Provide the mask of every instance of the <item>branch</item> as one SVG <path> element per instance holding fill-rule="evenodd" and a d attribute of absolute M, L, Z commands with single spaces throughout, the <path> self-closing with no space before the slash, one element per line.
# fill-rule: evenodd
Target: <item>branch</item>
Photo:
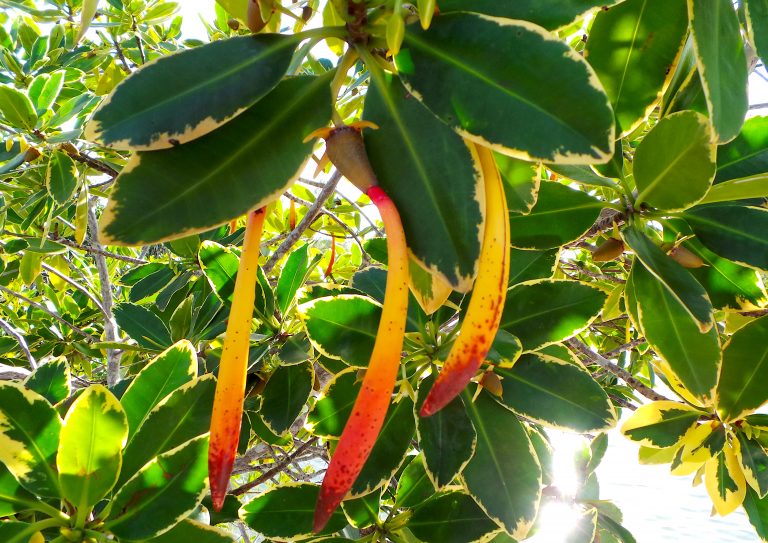
<path fill-rule="evenodd" d="M 235 496 L 241 495 L 271 479 L 278 474 L 294 461 L 293 460 L 311 446 L 317 438 L 312 438 L 305 442 L 292 453 L 275 464 L 273 468 L 267 471 L 252 481 L 244 484 L 237 488 L 232 490 L 231 494 Z"/>
<path fill-rule="evenodd" d="M 626 219 L 625 215 L 621 212 L 608 208 L 602 210 L 598 219 L 588 231 L 578 239 L 564 246 L 568 248 L 582 247 L 586 239 L 588 239 L 613 228 L 614 224 L 620 225 L 624 223 Z"/>
<path fill-rule="evenodd" d="M 286 238 L 276 250 L 262 268 L 265 274 L 269 274 L 277 263 L 295 244 L 314 221 L 320 213 L 325 203 L 332 194 L 341 177 L 341 173 L 336 170 L 330 177 L 321 191 L 318 195 L 315 202 L 304 217 L 296 227 Z"/>
<path fill-rule="evenodd" d="M 68 321 L 42 305 L 21 294 L 14 291 L 4 286 L 0 285 L 0 292 L 3 292 L 21 300 L 42 312 L 47 314 L 59 322 L 65 325 L 84 338 L 89 342 L 95 342 L 99 340 L 97 338 L 89 334 L 74 324 Z"/>
<path fill-rule="evenodd" d="M 41 267 L 50 273 L 53 273 L 89 298 L 105 316 L 106 312 L 98 298 L 87 289 L 58 270 L 48 265 L 43 262 Z"/>
<path fill-rule="evenodd" d="M 31 372 L 25 368 L 10 366 L 0 363 L 0 380 L 22 380 L 29 376 Z"/>
<path fill-rule="evenodd" d="M 105 256 L 94 252 L 93 257 L 99 276 L 102 312 L 104 316 L 104 328 L 106 340 L 110 342 L 118 342 L 117 324 L 112 313 L 112 288 Z M 113 386 L 120 381 L 120 365 L 121 351 L 113 349 L 106 349 L 107 359 L 107 386 Z M 90 246 L 100 252 L 102 248 L 97 239 L 98 226 L 94 208 L 99 198 L 93 197 L 89 201 L 87 207 L 87 215 L 88 227 L 91 233 Z"/>
<path fill-rule="evenodd" d="M 67 154 L 72 159 L 87 165 L 93 169 L 110 176 L 112 180 L 120 173 L 108 165 L 98 160 L 87 155 L 62 148 Z"/>
<path fill-rule="evenodd" d="M 625 370 L 599 354 L 593 351 L 585 344 L 573 337 L 565 342 L 569 346 L 587 358 L 592 362 L 609 371 L 627 383 L 632 388 L 645 397 L 653 401 L 670 400 L 644 384 Z"/>
<path fill-rule="evenodd" d="M 646 338 L 637 338 L 612 350 L 607 352 L 603 354 L 604 358 L 608 359 L 612 358 L 621 353 L 625 351 L 630 350 L 639 345 L 646 342 Z"/>
<path fill-rule="evenodd" d="M 7 333 L 15 339 L 23 353 L 26 357 L 32 369 L 37 369 L 38 365 L 27 344 L 24 337 L 13 328 L 7 321 L 0 319 L 0 328 L 4 329 Z"/>
<path fill-rule="evenodd" d="M 147 264 L 149 262 L 143 259 L 122 255 L 104 250 L 101 246 L 82 246 L 73 241 L 66 238 L 50 238 L 54 241 L 63 245 L 96 255 L 99 255 L 137 265 Z"/>

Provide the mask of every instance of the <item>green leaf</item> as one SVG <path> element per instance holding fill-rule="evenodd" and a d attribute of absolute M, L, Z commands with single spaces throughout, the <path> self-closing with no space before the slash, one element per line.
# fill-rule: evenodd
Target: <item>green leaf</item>
<path fill-rule="evenodd" d="M 764 385 L 768 377 L 768 321 L 768 317 L 762 317 L 749 323 L 734 333 L 723 352 L 723 360 L 717 387 L 715 402 L 719 416 L 725 421 L 737 420 L 756 410 L 768 400 L 768 390 Z"/>
<path fill-rule="evenodd" d="M 471 497 L 462 492 L 456 491 L 437 493 L 433 498 L 424 502 L 415 509 L 407 525 L 409 530 L 421 541 L 425 543 L 470 543 L 482 541 L 490 534 L 498 529 L 497 525 L 489 519 Z"/>
<path fill-rule="evenodd" d="M 669 257 L 641 232 L 635 228 L 627 228 L 622 231 L 623 239 L 634 252 L 639 260 L 646 268 L 663 286 L 667 293 L 683 306 L 688 314 L 693 317 L 701 331 L 705 332 L 711 328 L 713 324 L 712 305 L 706 292 L 687 270 Z"/>
<path fill-rule="evenodd" d="M 141 306 L 130 303 L 122 303 L 114 308 L 115 319 L 122 330 L 144 347 L 153 350 L 160 350 L 172 344 L 169 330 L 160 318 L 151 311 Z"/>
<path fill-rule="evenodd" d="M 35 505 L 38 500 L 35 496 L 22 487 L 10 471 L 6 468 L 4 464 L 0 462 L 0 517 L 7 517 L 19 512 L 29 509 Z"/>
<path fill-rule="evenodd" d="M 400 52 L 395 59 L 399 73 L 409 90 L 442 120 L 466 138 L 506 154 L 533 161 L 539 160 L 555 163 L 605 163 L 613 153 L 614 119 L 608 100 L 592 69 L 580 55 L 540 27 L 527 22 L 478 16 L 470 13 L 450 13 L 435 19 L 427 32 L 416 25 L 409 26 Z M 559 80 L 568 81 L 569 101 L 562 100 L 561 90 L 551 82 Z"/>
<path fill-rule="evenodd" d="M 424 454 L 413 457 L 399 478 L 395 496 L 395 502 L 397 506 L 402 507 L 411 508 L 423 502 L 435 494 L 435 488 L 431 482 L 425 466 Z"/>
<path fill-rule="evenodd" d="M 247 21 L 247 0 L 216 0 L 217 3 L 225 9 L 228 13 L 244 22 Z"/>
<path fill-rule="evenodd" d="M 357 528 L 362 528 L 370 526 L 378 521 L 378 516 L 381 496 L 381 492 L 373 492 L 359 498 L 349 499 L 344 500 L 341 505 L 346 516 L 350 521 L 351 525 Z"/>
<path fill-rule="evenodd" d="M 539 280 L 517 284 L 508 290 L 499 328 L 515 335 L 521 342 L 524 350 L 531 350 L 569 338 L 583 330 L 596 318 L 607 298 L 603 292 L 589 285 L 568 280 Z"/>
<path fill-rule="evenodd" d="M 225 531 L 191 519 L 185 519 L 178 523 L 170 530 L 156 537 L 147 540 L 143 540 L 139 543 L 232 543 L 232 538 L 230 534 Z"/>
<path fill-rule="evenodd" d="M 677 445 L 686 433 L 694 427 L 701 416 L 706 416 L 705 412 L 682 403 L 670 401 L 656 401 L 639 407 L 623 425 L 621 431 L 624 436 L 646 447 L 665 449 Z"/>
<path fill-rule="evenodd" d="M 101 233 L 103 244 L 147 244 L 204 231 L 274 200 L 300 174 L 314 144 L 301 142 L 311 131 L 328 123 L 331 105 L 329 77 L 298 76 L 283 81 L 263 99 L 221 128 L 192 142 L 162 151 L 135 154 L 121 173 L 110 196 L 110 201 L 101 219 Z M 261 165 L 256 173 L 253 168 L 254 163 Z M 209 111 L 205 106 L 199 111 Z"/>
<path fill-rule="evenodd" d="M 637 206 L 646 204 L 659 209 L 670 211 L 686 209 L 703 198 L 709 189 L 715 174 L 716 164 L 715 146 L 710 143 L 711 137 L 710 128 L 706 118 L 699 113 L 687 111 L 673 114 L 660 120 L 645 137 L 636 150 L 633 168 L 635 179 L 639 193 L 636 199 Z"/>
<path fill-rule="evenodd" d="M 71 377 L 70 368 L 65 358 L 55 358 L 41 365 L 28 377 L 24 380 L 24 386 L 43 396 L 50 404 L 55 404 L 69 397 L 71 392 L 70 377 Z"/>
<path fill-rule="evenodd" d="M 166 149 L 199 138 L 226 123 L 263 97 L 275 87 L 285 74 L 297 43 L 297 38 L 276 34 L 264 34 L 256 36 L 242 36 L 216 41 L 161 58 L 134 72 L 122 82 L 94 113 L 85 130 L 84 138 L 116 149 L 144 150 Z"/>
<path fill-rule="evenodd" d="M 225 247 L 215 242 L 206 240 L 201 245 L 199 250 L 198 257 L 202 270 L 211 286 L 219 299 L 231 302 L 234 289 L 235 280 L 239 264 L 239 258 L 229 247 Z"/>
<path fill-rule="evenodd" d="M 474 454 L 477 438 L 475 430 L 460 397 L 456 397 L 431 417 L 417 417 L 417 432 L 418 440 L 424 456 L 424 462 L 428 475 L 434 486 L 439 489 L 446 487 L 461 473 Z M 418 412 L 436 378 L 431 375 L 420 383 L 417 405 Z"/>
<path fill-rule="evenodd" d="M 190 342 L 183 340 L 170 347 L 160 354 L 144 367 L 136 376 L 121 397 L 121 402 L 127 417 L 129 428 L 129 442 L 147 418 L 156 405 L 176 389 L 189 382 L 197 375 L 197 359 L 194 347 Z"/>
<path fill-rule="evenodd" d="M 748 519 L 761 541 L 768 542 L 768 497 L 761 498 L 752 488 L 747 488 L 743 506 L 747 514 Z"/>
<path fill-rule="evenodd" d="M 283 540 L 288 539 L 292 540 L 301 539 L 314 535 L 312 530 L 315 507 L 320 486 L 305 483 L 296 485 L 283 485 L 272 489 L 262 494 L 243 506 L 240 511 L 240 517 L 249 526 L 265 537 Z M 328 535 L 339 531 L 346 526 L 347 522 L 341 509 L 337 507 L 325 528 L 319 535 Z"/>
<path fill-rule="evenodd" d="M 213 375 L 207 374 L 178 388 L 157 404 L 147 416 L 145 422 L 132 437 L 125 450 L 122 470 L 120 474 L 118 486 L 124 483 L 136 473 L 148 462 L 154 458 L 208 432 L 210 426 L 211 414 L 216 383 Z"/>
<path fill-rule="evenodd" d="M 43 112 L 51 108 L 62 89 L 66 74 L 66 71 L 62 70 L 57 70 L 50 74 L 50 76 L 45 82 L 38 97 L 33 103 L 38 111 Z"/>
<path fill-rule="evenodd" d="M 275 291 L 278 309 L 284 314 L 294 299 L 296 293 L 299 288 L 304 282 L 309 271 L 309 245 L 304 245 L 301 247 L 293 250 L 283 266 Z"/>
<path fill-rule="evenodd" d="M 173 279 L 175 274 L 170 267 L 164 267 L 150 274 L 137 282 L 130 290 L 128 298 L 130 302 L 137 302 L 157 293 L 169 284 Z"/>
<path fill-rule="evenodd" d="M 35 127 L 38 118 L 31 100 L 23 93 L 11 87 L 4 85 L 0 85 L 0 115 L 7 122 L 13 126 L 23 129 L 30 130 Z"/>
<path fill-rule="evenodd" d="M 46 187 L 49 193 L 56 203 L 64 205 L 72 198 L 77 187 L 78 177 L 78 171 L 74 161 L 66 154 L 60 151 L 54 151 L 51 156 L 46 172 Z"/>
<path fill-rule="evenodd" d="M 504 18 L 526 20 L 550 30 L 555 30 L 576 21 L 580 17 L 591 11 L 616 4 L 616 0 L 601 1 L 597 0 L 441 0 L 439 5 L 441 13 L 448 13 L 456 11 L 471 11 Z"/>
<path fill-rule="evenodd" d="M 688 0 L 688 9 L 698 69 L 715 135 L 720 142 L 730 141 L 737 136 L 743 124 L 748 108 L 747 85 L 748 73 L 744 45 L 736 12 L 730 0 L 712 0 L 708 2 L 698 2 Z"/>
<path fill-rule="evenodd" d="M 38 530 L 33 525 L 26 523 L 14 521 L 6 521 L 4 522 L 0 522 L 0 536 L 5 543 L 27 543 L 31 537 Z"/>
<path fill-rule="evenodd" d="M 711 187 L 704 197 L 699 203 L 704 204 L 724 202 L 755 198 L 768 198 L 768 174 L 762 173 L 753 176 L 728 180 L 717 184 Z"/>
<path fill-rule="evenodd" d="M 336 438 L 340 437 L 346 422 L 350 415 L 361 385 L 357 378 L 357 370 L 351 368 L 338 374 L 328 383 L 309 413 L 307 419 L 307 424 L 315 435 L 322 437 L 331 437 Z"/>
<path fill-rule="evenodd" d="M 105 528 L 121 539 L 134 540 L 155 537 L 170 529 L 190 514 L 200 503 L 208 490 L 207 477 L 207 461 L 208 435 L 188 441 L 180 447 L 156 457 L 131 478 L 117 493 L 112 500 L 110 511 L 105 522 Z"/>
<path fill-rule="evenodd" d="M 311 362 L 304 362 L 297 365 L 280 366 L 271 375 L 261 395 L 261 403 L 259 414 L 272 433 L 280 435 L 289 429 L 302 410 L 311 393 L 314 380 L 314 373 Z"/>
<path fill-rule="evenodd" d="M 537 200 L 541 180 L 540 165 L 497 153 L 494 153 L 494 158 L 502 179 L 508 210 L 513 213 L 520 213 L 525 214 L 531 211 Z"/>
<path fill-rule="evenodd" d="M 77 509 L 79 521 L 85 522 L 89 509 L 110 491 L 117 481 L 122 461 L 122 450 L 128 436 L 128 425 L 125 413 L 117 398 L 102 385 L 92 385 L 81 394 L 69 409 L 62 428 L 56 461 L 63 497 Z"/>
<path fill-rule="evenodd" d="M 55 462 L 62 422 L 56 410 L 40 395 L 14 382 L 0 382 L 0 460 L 24 488 L 38 496 L 49 497 L 60 497 L 58 476 L 55 466 Z"/>
<path fill-rule="evenodd" d="M 702 333 L 697 323 L 678 300 L 643 265 L 633 265 L 627 288 L 632 288 L 636 297 L 638 325 L 642 331 L 646 340 L 690 393 L 706 405 L 711 401 L 717 381 L 721 359 L 720 343 L 716 327 L 712 327 L 706 332 Z"/>
<path fill-rule="evenodd" d="M 754 176 L 768 172 L 768 117 L 753 117 L 746 121 L 737 137 L 728 143 L 717 148 L 717 172 L 715 180 L 716 184 L 733 179 L 739 179 Z"/>
<path fill-rule="evenodd" d="M 369 361 L 377 333 L 382 307 L 365 296 L 344 294 L 334 297 L 319 298 L 303 304 L 299 309 L 312 345 L 325 356 L 342 360 L 348 364 L 360 367 L 366 367 Z"/>
<path fill-rule="evenodd" d="M 598 217 L 603 206 L 602 202 L 585 193 L 554 182 L 541 182 L 536 203 L 529 214 L 510 214 L 510 242 L 512 246 L 522 249 L 536 249 L 541 250 L 555 248 L 573 241 L 578 238 L 590 228 Z"/>
<path fill-rule="evenodd" d="M 599 11 L 592 24 L 585 50 L 585 57 L 595 70 L 606 91 L 623 134 L 629 134 L 649 115 L 660 98 L 668 74 L 682 48 L 687 30 L 687 12 L 685 0 L 626 0 L 613 7 Z"/>
<path fill-rule="evenodd" d="M 741 432 L 737 432 L 736 437 L 738 440 L 739 446 L 736 450 L 746 481 L 758 494 L 762 498 L 768 494 L 768 453 L 760 443 L 754 440 L 749 439 Z"/>
<path fill-rule="evenodd" d="M 351 277 L 350 286 L 354 289 L 368 295 L 380 304 L 384 303 L 386 286 L 387 270 L 375 266 L 371 266 L 358 271 Z M 416 300 L 414 295 L 410 292 L 406 323 L 406 332 L 416 332 L 420 330 L 426 320 L 426 316 L 420 305 Z M 413 278 L 413 268 L 418 268 L 422 273 L 426 274 L 421 267 L 411 259 L 408 264 Z"/>
<path fill-rule="evenodd" d="M 738 263 L 768 271 L 768 238 L 765 234 L 768 230 L 768 210 L 756 207 L 720 205 L 700 207 L 686 211 L 684 217 L 695 233 L 700 242 L 714 253 Z"/>
<path fill-rule="evenodd" d="M 494 401 L 488 393 L 483 390 L 473 402 L 467 389 L 462 394 L 465 406 L 477 433 L 477 445 L 474 455 L 464 470 L 463 475 L 466 487 L 472 497 L 489 516 L 514 538 L 520 540 L 525 538 L 532 526 L 536 517 L 541 497 L 541 468 L 525 428 L 514 413 Z"/>
<path fill-rule="evenodd" d="M 477 187 L 482 182 L 476 158 L 462 138 L 434 117 L 418 100 L 414 100 L 399 81 L 372 71 L 373 80 L 365 100 L 364 118 L 379 125 L 379 129 L 365 134 L 365 146 L 372 166 L 382 186 L 394 201 L 401 216 L 409 248 L 426 269 L 438 274 L 455 289 L 464 292 L 470 289 L 480 251 L 480 242 L 483 214 L 478 198 L 483 191 Z"/>
<path fill-rule="evenodd" d="M 747 29 L 750 37 L 756 48 L 758 55 L 763 59 L 768 58 L 768 2 L 765 0 L 747 0 L 743 3 Z"/>
<path fill-rule="evenodd" d="M 501 401 L 519 415 L 548 426 L 583 433 L 591 433 L 612 427 L 616 422 L 617 416 L 610 400 L 605 392 L 586 370 L 572 363 L 533 354 L 524 354 L 510 369 L 496 368 L 495 371 L 502 377 L 503 393 Z"/>
<path fill-rule="evenodd" d="M 406 396 L 402 396 L 397 403 L 391 403 L 382 427 L 372 450 L 350 490 L 350 497 L 359 497 L 378 489 L 389 481 L 401 465 L 410 446 L 415 431 L 414 408 L 414 402 Z"/>
<path fill-rule="evenodd" d="M 558 248 L 543 251 L 521 250 L 512 248 L 510 251 L 510 268 L 509 273 L 508 286 L 513 286 L 519 283 L 535 279 L 547 279 L 552 276 L 557 259 L 559 250 Z"/>
<path fill-rule="evenodd" d="M 547 168 L 561 177 L 566 178 L 567 180 L 586 185 L 616 189 L 619 185 L 610 178 L 599 175 L 589 166 L 583 165 L 581 166 L 577 165 L 547 164 Z M 619 149 L 617 148 L 611 161 L 605 164 L 610 165 L 617 161 L 623 161 L 623 153 L 617 155 Z M 620 140 L 617 140 L 617 147 Z"/>
<path fill-rule="evenodd" d="M 82 5 L 80 23 L 77 34 L 75 38 L 75 44 L 79 43 L 87 31 L 96 13 L 98 4 L 98 0 L 83 0 Z"/>

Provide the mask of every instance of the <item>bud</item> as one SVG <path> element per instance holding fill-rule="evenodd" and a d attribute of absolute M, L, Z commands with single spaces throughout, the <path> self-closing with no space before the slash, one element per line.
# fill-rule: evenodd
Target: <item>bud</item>
<path fill-rule="evenodd" d="M 499 376 L 492 371 L 486 371 L 480 381 L 480 385 L 487 390 L 487 391 L 495 396 L 500 397 L 503 395 L 503 387 Z"/>
<path fill-rule="evenodd" d="M 236 31 L 240 29 L 240 24 L 238 20 L 234 18 L 229 18 L 227 21 L 227 25 L 232 31 Z"/>
<path fill-rule="evenodd" d="M 682 246 L 676 246 L 668 253 L 670 257 L 683 267 L 688 268 L 699 268 L 705 265 L 704 261 L 697 255 L 688 249 Z"/>
<path fill-rule="evenodd" d="M 620 256 L 624 251 L 624 243 L 620 240 L 613 238 L 609 238 L 595 249 L 592 254 L 593 261 L 602 262 L 614 260 Z"/>

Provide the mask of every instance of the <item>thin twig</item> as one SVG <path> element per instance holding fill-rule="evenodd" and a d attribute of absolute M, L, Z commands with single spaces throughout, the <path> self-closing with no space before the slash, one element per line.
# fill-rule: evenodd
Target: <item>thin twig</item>
<path fill-rule="evenodd" d="M 111 180 L 109 182 L 119 175 L 119 172 L 103 162 L 99 160 L 82 153 L 78 153 L 69 150 L 65 150 L 68 156 L 74 160 L 87 165 L 93 169 L 110 176 Z"/>
<path fill-rule="evenodd" d="M 7 333 L 15 339 L 28 361 L 32 369 L 37 369 L 38 366 L 36 361 L 29 348 L 23 335 L 16 331 L 7 321 L 0 319 L 0 328 L 4 329 Z"/>
<path fill-rule="evenodd" d="M 47 314 L 62 324 L 63 324 L 90 342 L 95 342 L 99 339 L 89 334 L 74 324 L 68 321 L 42 305 L 19 293 L 0 285 L 0 291 L 22 300 L 38 310 Z"/>
<path fill-rule="evenodd" d="M 269 274 L 277 263 L 295 244 L 314 221 L 320 213 L 325 203 L 332 194 L 341 177 L 341 173 L 335 170 L 319 194 L 314 204 L 308 209 L 307 213 L 293 231 L 289 234 L 264 265 L 263 270 L 265 274 Z"/>
<path fill-rule="evenodd" d="M 565 269 L 579 273 L 595 279 L 600 280 L 622 284 L 626 283 L 626 280 L 613 276 L 590 271 L 570 262 L 566 262 L 561 265 Z"/>
<path fill-rule="evenodd" d="M 646 338 L 638 338 L 631 341 L 603 354 L 606 359 L 610 359 L 623 352 L 631 349 L 646 342 Z"/>
<path fill-rule="evenodd" d="M 101 313 L 107 315 L 101 303 L 97 297 L 87 289 L 63 273 L 43 262 L 42 264 L 42 268 L 49 272 L 54 274 L 85 295 L 94 303 Z"/>
<path fill-rule="evenodd" d="M 669 400 L 669 399 L 650 388 L 629 373 L 601 355 L 593 351 L 585 344 L 575 338 L 566 341 L 567 345 L 586 357 L 592 362 L 609 371 L 627 383 L 632 388 L 645 397 L 653 401 Z"/>
<path fill-rule="evenodd" d="M 301 446 L 288 456 L 277 462 L 274 467 L 261 475 L 252 481 L 232 490 L 231 494 L 236 496 L 241 495 L 269 480 L 274 477 L 287 467 L 298 456 L 306 449 L 313 444 L 316 438 L 312 438 L 301 445 Z"/>
<path fill-rule="evenodd" d="M 110 342 L 118 342 L 119 338 L 116 321 L 112 312 L 112 287 L 108 268 L 105 256 L 101 254 L 94 254 L 93 257 L 99 276 L 102 312 L 104 316 L 104 328 L 106 340 Z M 120 361 L 122 352 L 115 349 L 106 349 L 107 359 L 107 386 L 115 386 L 120 381 Z M 97 238 L 98 225 L 94 208 L 98 201 L 97 197 L 91 197 L 87 206 L 87 221 L 91 236 L 90 245 L 93 249 L 101 251 L 102 247 Z"/>
<path fill-rule="evenodd" d="M 143 259 L 122 255 L 104 250 L 102 247 L 88 246 L 79 245 L 79 244 L 66 238 L 50 238 L 54 241 L 72 248 L 84 251 L 95 255 L 99 255 L 137 265 L 147 264 L 149 262 Z"/>

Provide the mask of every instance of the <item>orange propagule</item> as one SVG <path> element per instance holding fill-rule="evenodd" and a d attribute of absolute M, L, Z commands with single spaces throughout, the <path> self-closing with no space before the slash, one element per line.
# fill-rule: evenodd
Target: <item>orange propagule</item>
<path fill-rule="evenodd" d="M 221 356 L 210 427 L 210 439 L 208 461 L 213 508 L 218 511 L 223 506 L 239 440 L 247 369 L 250 331 L 252 323 L 261 235 L 267 208 L 260 208 L 248 214 L 239 267 L 235 282 L 234 293 Z"/>
<path fill-rule="evenodd" d="M 408 256 L 406 242 L 400 217 L 395 205 L 379 184 L 367 157 L 360 129 L 372 123 L 360 122 L 331 129 L 325 128 L 314 132 L 310 137 L 323 137 L 326 141 L 326 152 L 329 159 L 346 178 L 369 196 L 380 212 L 387 236 L 388 270 L 382 314 L 373 351 L 360 391 L 333 455 L 321 486 L 314 517 L 314 532 L 322 530 L 355 481 L 371 451 L 384 421 L 394 388 L 400 363 L 408 303 Z"/>
<path fill-rule="evenodd" d="M 479 158 L 486 195 L 486 218 L 478 272 L 466 315 L 462 324 L 459 335 L 452 347 L 440 373 L 420 409 L 420 416 L 430 416 L 444 407 L 465 388 L 485 360 L 499 326 L 504 305 L 509 273 L 509 226 L 507 206 L 501 178 L 491 150 L 482 146 L 473 144 Z"/>

